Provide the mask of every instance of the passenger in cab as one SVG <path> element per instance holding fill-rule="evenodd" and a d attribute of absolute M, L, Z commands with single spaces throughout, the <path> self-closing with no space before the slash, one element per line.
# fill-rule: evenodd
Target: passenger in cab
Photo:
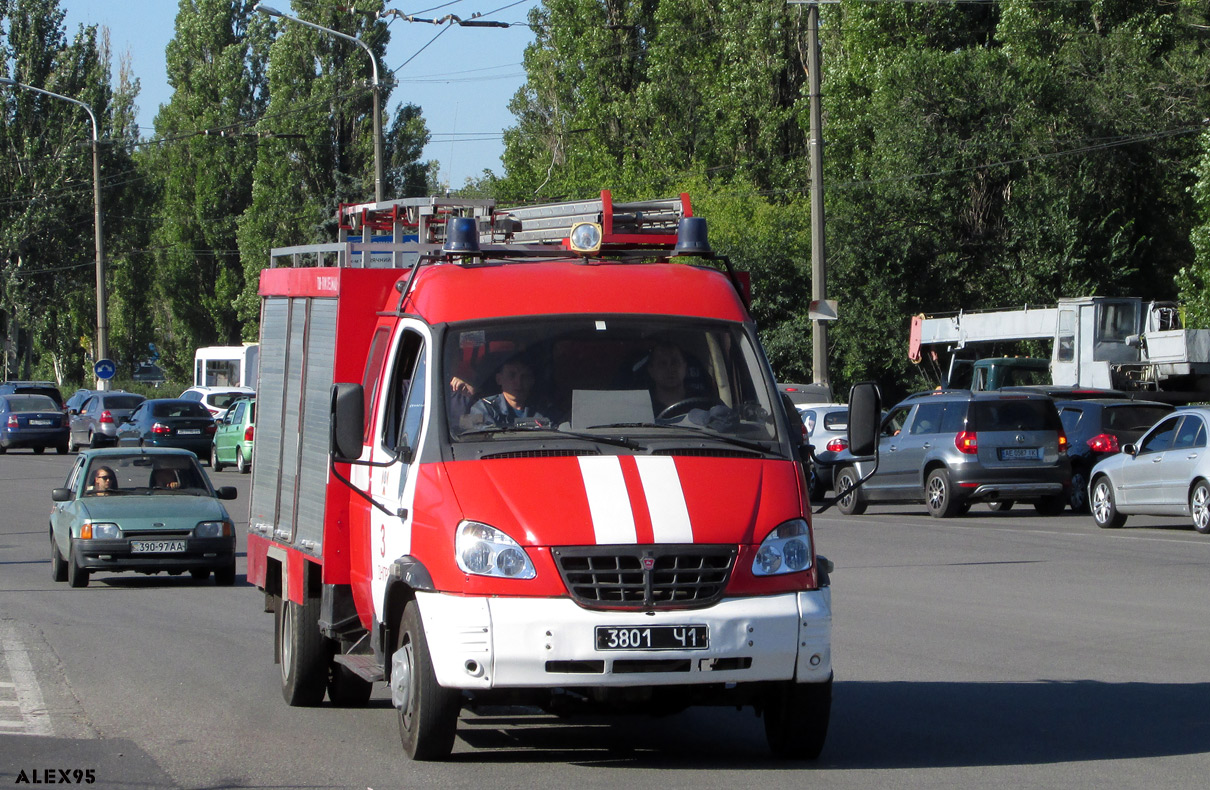
<path fill-rule="evenodd" d="M 538 410 L 532 401 L 536 380 L 532 364 L 521 355 L 516 355 L 504 362 L 494 378 L 501 390 L 499 394 L 481 399 L 472 406 L 470 412 L 472 419 L 501 426 L 510 426 L 522 421 L 533 421 L 541 425 L 550 425 L 550 420 Z"/>

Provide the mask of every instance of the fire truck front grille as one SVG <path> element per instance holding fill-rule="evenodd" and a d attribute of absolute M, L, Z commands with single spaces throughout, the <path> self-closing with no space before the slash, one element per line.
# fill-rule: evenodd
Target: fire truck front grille
<path fill-rule="evenodd" d="M 605 609 L 670 609 L 704 607 L 718 601 L 724 593 L 736 555 L 736 548 L 732 546 L 690 545 L 652 545 L 634 547 L 604 546 L 555 548 L 553 553 L 562 578 L 573 599 L 583 607 Z"/>

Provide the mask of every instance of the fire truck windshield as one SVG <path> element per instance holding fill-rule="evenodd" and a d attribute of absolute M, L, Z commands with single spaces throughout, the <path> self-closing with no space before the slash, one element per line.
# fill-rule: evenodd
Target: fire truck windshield
<path fill-rule="evenodd" d="M 559 316 L 518 321 L 480 322 L 452 325 L 444 337 L 442 381 L 446 387 L 450 433 L 454 441 L 512 440 L 533 429 L 605 435 L 624 427 L 629 435 L 666 435 L 674 427 L 714 436 L 763 450 L 779 439 L 774 415 L 776 394 L 766 378 L 761 353 L 741 324 L 677 320 L 659 316 Z"/>

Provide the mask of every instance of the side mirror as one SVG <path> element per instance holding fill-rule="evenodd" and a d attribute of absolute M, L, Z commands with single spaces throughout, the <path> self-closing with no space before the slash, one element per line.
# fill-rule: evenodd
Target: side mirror
<path fill-rule="evenodd" d="M 1133 457 L 1137 455 L 1138 449 L 1136 445 L 1131 443 L 1129 443 L 1122 446 L 1121 452 L 1129 455 Z"/>
<path fill-rule="evenodd" d="M 72 490 L 68 488 L 55 488 L 52 492 L 52 501 L 57 502 L 67 502 L 72 500 L 73 496 Z"/>
<path fill-rule="evenodd" d="M 75 408 L 73 408 L 68 410 L 68 414 L 71 416 L 74 416 L 79 414 L 79 410 Z"/>
<path fill-rule="evenodd" d="M 364 407 L 364 391 L 362 385 L 349 383 L 337 383 L 332 385 L 331 396 L 331 425 L 330 450 L 337 460 L 347 462 L 356 460 L 361 456 L 365 426 Z"/>
<path fill-rule="evenodd" d="M 216 495 L 219 500 L 233 500 L 237 498 L 237 489 L 233 486 L 223 486 L 216 489 Z"/>
<path fill-rule="evenodd" d="M 870 382 L 861 382 L 852 387 L 849 400 L 849 419 L 847 428 L 850 454 L 856 458 L 876 456 L 881 418 L 881 395 L 877 384 Z"/>

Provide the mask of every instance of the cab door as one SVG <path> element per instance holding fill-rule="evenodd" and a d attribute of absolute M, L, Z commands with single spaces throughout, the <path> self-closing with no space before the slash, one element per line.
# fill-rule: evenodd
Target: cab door
<path fill-rule="evenodd" d="M 416 480 L 415 472 L 430 410 L 428 401 L 431 348 L 427 328 L 417 322 L 408 321 L 399 326 L 389 364 L 383 375 L 374 425 L 373 448 L 369 490 L 377 506 L 370 510 L 370 547 L 373 569 L 372 591 L 378 616 L 383 616 L 383 597 L 392 562 L 412 552 L 411 536 Z"/>

